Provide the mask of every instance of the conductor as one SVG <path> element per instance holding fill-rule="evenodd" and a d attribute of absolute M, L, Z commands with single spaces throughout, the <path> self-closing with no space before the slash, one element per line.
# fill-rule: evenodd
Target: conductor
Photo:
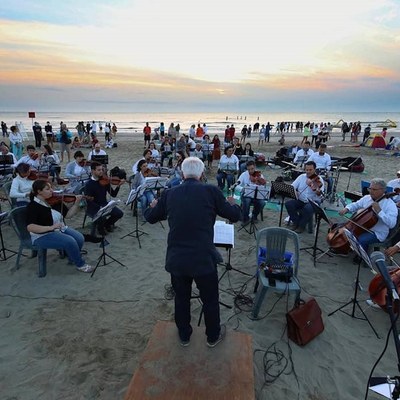
<path fill-rule="evenodd" d="M 204 168 L 204 164 L 199 158 L 189 157 L 182 162 L 183 183 L 163 192 L 159 200 L 154 199 L 144 214 L 146 220 L 152 224 L 168 218 L 169 229 L 168 244 L 166 256 L 166 269 L 171 275 L 171 280 L 175 295 L 175 322 L 177 326 L 181 346 L 188 346 L 190 342 L 190 337 L 192 333 L 190 307 L 191 290 L 193 279 L 199 291 L 204 313 L 208 347 L 214 347 L 223 340 L 225 332 L 221 327 L 220 320 L 217 263 L 222 261 L 221 257 L 213 243 L 214 225 L 217 215 L 236 223 L 241 217 L 240 207 L 236 205 L 233 198 L 225 199 L 218 187 L 200 182 Z"/>

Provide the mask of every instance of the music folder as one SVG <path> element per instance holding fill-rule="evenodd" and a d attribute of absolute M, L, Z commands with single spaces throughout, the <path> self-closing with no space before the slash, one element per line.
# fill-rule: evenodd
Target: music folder
<path fill-rule="evenodd" d="M 228 224 L 223 221 L 216 221 L 214 225 L 214 237 L 213 242 L 216 247 L 220 247 L 233 248 L 234 246 L 234 224 Z"/>

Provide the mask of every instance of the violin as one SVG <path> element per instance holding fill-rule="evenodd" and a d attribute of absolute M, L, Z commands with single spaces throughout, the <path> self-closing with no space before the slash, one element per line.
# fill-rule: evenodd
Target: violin
<path fill-rule="evenodd" d="M 30 170 L 30 172 L 28 176 L 27 177 L 28 180 L 38 180 L 36 179 L 46 180 L 46 182 L 49 178 L 49 176 L 48 172 L 41 172 L 34 170 Z"/>
<path fill-rule="evenodd" d="M 264 185 L 266 184 L 266 180 L 262 177 L 261 171 L 255 170 L 253 174 L 249 174 L 250 179 L 251 183 L 258 185 Z"/>
<path fill-rule="evenodd" d="M 40 156 L 41 155 L 37 152 L 36 152 L 32 154 L 31 157 L 32 160 L 37 160 Z"/>
<path fill-rule="evenodd" d="M 52 196 L 45 201 L 51 206 L 62 203 L 73 203 L 76 201 L 77 195 L 72 194 L 56 193 L 53 192 Z M 93 200 L 94 198 L 90 196 L 82 196 L 82 198 L 89 200 Z"/>
<path fill-rule="evenodd" d="M 143 176 L 146 178 L 147 177 L 155 177 L 159 176 L 157 172 L 149 168 L 148 168 L 143 172 Z"/>
<path fill-rule="evenodd" d="M 82 167 L 87 167 L 91 166 L 91 161 L 86 159 L 83 159 L 77 164 Z"/>
<path fill-rule="evenodd" d="M 380 306 L 383 310 L 387 311 L 386 296 L 387 298 L 387 288 L 384 280 L 382 276 L 378 273 L 370 282 L 368 290 L 372 301 Z M 399 293 L 400 287 L 400 268 L 397 268 L 390 271 L 388 270 L 390 278 L 393 282 Z M 393 310 L 397 315 L 398 311 L 396 305 Z"/>
<path fill-rule="evenodd" d="M 326 239 L 329 246 L 336 254 L 348 254 L 351 249 L 350 245 L 344 230 L 347 229 L 357 238 L 363 233 L 364 233 L 374 226 L 378 221 L 378 216 L 373 208 L 373 204 L 372 204 L 349 219 L 349 221 L 344 224 L 338 224 L 331 229 L 328 234 Z M 385 198 L 389 198 L 398 195 L 394 192 L 385 194 L 376 200 L 378 202 Z"/>
<path fill-rule="evenodd" d="M 315 192 L 319 191 L 323 184 L 323 183 L 320 178 L 315 172 L 314 174 L 307 178 L 307 185 Z"/>
<path fill-rule="evenodd" d="M 126 181 L 116 176 L 113 176 L 109 177 L 105 175 L 104 175 L 99 179 L 99 183 L 103 186 L 107 186 L 108 184 L 115 185 L 120 185 L 124 183 Z"/>

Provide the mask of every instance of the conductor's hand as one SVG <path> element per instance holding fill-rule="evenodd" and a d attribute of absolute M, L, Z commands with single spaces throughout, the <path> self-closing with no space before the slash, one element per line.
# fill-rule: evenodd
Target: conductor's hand
<path fill-rule="evenodd" d="M 390 247 L 385 250 L 385 254 L 388 256 L 392 256 L 398 252 L 400 251 L 400 248 L 396 245 L 391 247 Z"/>
<path fill-rule="evenodd" d="M 230 197 L 227 197 L 227 201 L 228 201 L 230 205 L 234 205 L 236 204 L 235 200 L 232 196 L 228 196 Z"/>
<path fill-rule="evenodd" d="M 349 212 L 350 211 L 346 208 L 342 209 L 340 212 L 339 210 L 339 215 L 343 215 Z"/>
<path fill-rule="evenodd" d="M 150 204 L 150 208 L 153 208 L 157 205 L 158 201 L 157 199 L 153 199 L 153 200 Z"/>

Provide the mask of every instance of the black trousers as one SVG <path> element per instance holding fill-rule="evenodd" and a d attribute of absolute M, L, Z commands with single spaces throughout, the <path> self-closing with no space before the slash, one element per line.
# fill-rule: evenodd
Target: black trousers
<path fill-rule="evenodd" d="M 219 302 L 218 279 L 217 269 L 214 273 L 196 277 L 184 276 L 179 276 L 171 274 L 171 281 L 175 294 L 175 322 L 177 326 L 179 334 L 181 340 L 185 341 L 189 340 L 192 332 L 192 328 L 190 323 L 191 319 L 190 304 L 193 279 L 199 291 L 201 300 L 203 304 L 204 317 L 206 328 L 206 334 L 208 341 L 214 341 L 218 339 L 220 332 L 220 315 Z"/>

